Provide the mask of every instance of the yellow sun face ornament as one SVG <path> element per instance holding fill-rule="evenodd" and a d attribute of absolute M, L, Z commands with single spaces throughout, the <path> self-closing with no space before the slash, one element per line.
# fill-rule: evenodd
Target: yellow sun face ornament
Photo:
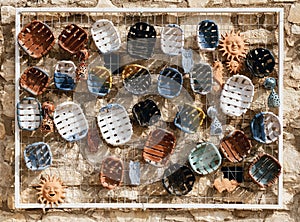
<path fill-rule="evenodd" d="M 240 61 L 240 58 L 243 57 L 245 58 L 247 53 L 248 48 L 246 40 L 243 35 L 240 34 L 240 32 L 239 30 L 236 34 L 233 29 L 229 34 L 227 33 L 226 32 L 224 36 L 222 33 L 222 39 L 220 40 L 220 44 L 219 44 L 221 48 L 220 50 L 223 51 L 222 57 L 223 56 L 227 56 L 227 58 L 225 58 L 229 61 L 234 60 Z"/>
<path fill-rule="evenodd" d="M 62 181 L 58 178 L 54 176 L 50 176 L 48 174 L 46 178 L 42 178 L 37 188 L 39 192 L 37 193 L 39 202 L 43 203 L 47 205 L 50 204 L 52 208 L 54 204 L 59 205 L 59 204 L 64 202 L 65 194 L 65 190 L 66 186 L 64 186 Z"/>

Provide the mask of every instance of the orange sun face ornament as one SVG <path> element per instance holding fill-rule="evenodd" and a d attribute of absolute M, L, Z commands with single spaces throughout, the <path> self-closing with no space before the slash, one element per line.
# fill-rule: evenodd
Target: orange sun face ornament
<path fill-rule="evenodd" d="M 242 57 L 245 58 L 247 53 L 248 48 L 246 40 L 243 35 L 242 36 L 239 30 L 236 34 L 233 29 L 229 34 L 227 33 L 226 32 L 224 36 L 222 33 L 222 39 L 220 40 L 220 44 L 219 44 L 221 48 L 220 50 L 223 51 L 222 57 L 223 56 L 228 56 L 225 58 L 229 61 L 234 60 L 240 61 L 241 56 Z"/>
<path fill-rule="evenodd" d="M 54 176 L 49 176 L 49 174 L 46 178 L 42 178 L 37 188 L 39 192 L 37 193 L 39 201 L 47 205 L 50 204 L 52 208 L 53 207 L 53 203 L 57 205 L 58 206 L 59 204 L 64 202 L 65 194 L 65 190 L 66 186 L 64 186 L 62 181 L 58 178 Z"/>

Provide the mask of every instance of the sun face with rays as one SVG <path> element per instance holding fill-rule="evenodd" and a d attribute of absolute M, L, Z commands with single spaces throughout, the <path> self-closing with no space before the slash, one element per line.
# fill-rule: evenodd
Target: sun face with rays
<path fill-rule="evenodd" d="M 47 205 L 50 204 L 52 208 L 53 207 L 53 203 L 57 205 L 58 207 L 59 203 L 64 203 L 65 194 L 65 190 L 66 186 L 63 186 L 63 182 L 58 178 L 54 176 L 49 176 L 48 174 L 47 178 L 42 178 L 37 189 L 39 192 L 37 193 L 39 201 Z"/>
<path fill-rule="evenodd" d="M 236 74 L 241 71 L 242 67 L 242 63 L 232 59 L 232 60 L 226 63 L 227 64 L 226 68 L 227 67 L 230 73 Z"/>
<path fill-rule="evenodd" d="M 234 60 L 240 61 L 240 57 L 246 57 L 246 55 L 248 48 L 246 40 L 243 35 L 240 34 L 240 32 L 239 30 L 236 34 L 233 30 L 228 34 L 227 32 L 224 36 L 222 33 L 222 38 L 220 41 L 220 45 L 221 49 L 219 50 L 224 51 L 222 55 L 223 56 L 227 56 L 227 60 Z"/>

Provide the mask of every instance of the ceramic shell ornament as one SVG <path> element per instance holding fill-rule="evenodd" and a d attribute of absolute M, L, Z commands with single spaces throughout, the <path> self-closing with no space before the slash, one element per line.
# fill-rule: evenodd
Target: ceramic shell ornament
<path fill-rule="evenodd" d="M 102 19 L 97 21 L 92 25 L 91 31 L 92 37 L 96 46 L 102 54 L 110 53 L 119 49 L 121 45 L 121 42 L 119 34 L 112 22 L 106 19 Z"/>
<path fill-rule="evenodd" d="M 152 56 L 154 49 L 154 48 L 156 41 L 156 32 L 154 26 L 144 22 L 139 22 L 131 26 L 127 36 L 127 51 L 132 58 L 143 59 L 148 59 Z"/>
<path fill-rule="evenodd" d="M 178 164 L 174 164 L 167 168 L 164 172 L 164 174 L 162 179 L 162 183 L 164 187 L 168 193 L 174 195 L 179 196 L 188 194 L 193 188 L 196 178 L 194 174 L 191 169 L 186 166 L 181 166 Z"/>
<path fill-rule="evenodd" d="M 176 139 L 173 133 L 167 131 L 162 129 L 157 129 L 153 131 L 152 131 L 148 137 L 143 150 L 143 159 L 147 162 L 157 167 L 161 167 L 165 165 L 167 162 L 170 156 L 174 151 L 174 149 L 176 145 Z"/>
<path fill-rule="evenodd" d="M 20 77 L 19 83 L 21 87 L 35 96 L 40 95 L 44 92 L 45 92 L 47 88 L 50 83 L 50 79 L 49 75 L 45 71 L 40 68 L 36 67 L 29 67 L 24 71 Z"/>
<path fill-rule="evenodd" d="M 92 93 L 98 96 L 103 96 L 107 95 L 110 91 L 112 86 L 112 76 L 111 71 L 102 66 L 97 66 L 92 68 L 91 68 L 88 73 L 88 81 L 87 79 L 88 90 Z"/>
<path fill-rule="evenodd" d="M 160 95 L 168 99 L 171 99 L 178 96 L 180 93 L 182 88 L 183 80 L 182 74 L 176 69 L 174 68 L 169 68 L 166 68 L 161 71 L 158 78 L 158 91 Z"/>
<path fill-rule="evenodd" d="M 59 178 L 55 176 L 50 176 L 48 174 L 46 178 L 42 178 L 36 189 L 38 190 L 38 194 L 37 192 L 39 202 L 40 202 L 46 205 L 50 204 L 52 208 L 54 204 L 59 205 L 60 203 L 64 203 L 65 195 L 66 191 L 65 190 L 66 186 L 64 186 L 62 180 Z"/>
<path fill-rule="evenodd" d="M 205 117 L 205 113 L 200 108 L 192 106 L 193 105 L 188 104 L 184 104 L 177 113 L 175 118 L 174 121 L 175 126 L 182 130 L 183 131 L 190 134 L 195 133 L 198 129 L 201 124 L 202 126 L 203 121 Z"/>
<path fill-rule="evenodd" d="M 74 90 L 76 85 L 76 72 L 75 74 L 76 68 L 74 62 L 70 61 L 60 61 L 56 64 L 54 74 L 54 82 L 57 89 L 63 90 L 67 91 Z"/>
<path fill-rule="evenodd" d="M 275 59 L 273 55 L 268 49 L 264 48 L 255 48 L 257 49 L 253 49 L 247 54 L 246 61 L 246 65 L 252 74 L 256 77 L 262 78 L 269 75 L 274 69 L 275 63 Z"/>
<path fill-rule="evenodd" d="M 200 63 L 198 64 L 194 64 L 192 71 L 190 73 L 190 81 L 191 87 L 194 92 L 202 95 L 206 95 L 207 93 L 211 92 L 213 84 L 213 74 L 212 67 L 209 65 L 204 63 Z"/>
<path fill-rule="evenodd" d="M 174 24 L 171 24 L 164 26 L 161 32 L 161 48 L 164 53 L 171 56 L 175 56 L 180 54 L 182 50 L 184 43 L 184 37 L 183 30 L 178 25 Z"/>
<path fill-rule="evenodd" d="M 109 104 L 106 106 L 101 108 L 98 115 L 97 116 L 97 122 L 102 136 L 106 142 L 114 146 L 116 146 L 124 144 L 130 140 L 133 133 L 132 127 L 128 114 L 126 110 L 122 105 L 116 104 Z"/>
<path fill-rule="evenodd" d="M 115 188 L 120 185 L 123 179 L 124 173 L 124 168 L 122 160 L 114 157 L 108 157 L 104 159 L 102 163 L 100 175 L 100 181 L 103 187 L 107 188 L 107 189 L 111 190 Z"/>
<path fill-rule="evenodd" d="M 43 142 L 37 142 L 26 146 L 26 147 L 24 151 L 24 158 L 27 168 L 34 171 L 39 170 L 43 170 L 49 167 L 52 163 L 52 155 L 51 150 L 49 145 Z"/>
<path fill-rule="evenodd" d="M 219 152 L 218 148 L 213 144 L 209 142 L 204 142 L 200 144 L 199 144 L 193 149 L 191 151 L 189 155 L 189 161 L 190 165 L 195 172 L 201 175 L 206 175 L 211 173 L 217 170 L 221 164 L 222 160 L 221 154 Z"/>
<path fill-rule="evenodd" d="M 21 47 L 27 54 L 33 58 L 37 59 L 40 58 L 48 53 L 55 43 L 55 38 L 50 28 L 47 24 L 37 20 L 35 20 L 31 22 L 24 26 L 18 35 L 18 42 Z"/>
<path fill-rule="evenodd" d="M 54 122 L 59 134 L 66 140 L 71 142 L 79 140 L 83 138 L 87 135 L 88 131 L 88 123 L 84 114 L 82 110 L 79 105 L 73 102 L 69 101 L 68 101 L 58 105 L 55 110 L 54 117 Z"/>
<path fill-rule="evenodd" d="M 36 99 L 31 97 L 26 97 L 21 100 L 17 105 L 17 117 L 18 125 L 21 130 L 25 130 L 32 131 L 37 129 L 40 127 L 42 119 L 42 111 L 40 102 Z"/>
<path fill-rule="evenodd" d="M 250 142 L 244 133 L 245 132 L 239 131 L 241 130 L 237 130 L 222 139 L 220 143 L 220 149 L 224 156 L 231 162 L 239 162 L 243 160 L 250 152 L 251 146 Z"/>
<path fill-rule="evenodd" d="M 218 27 L 214 21 L 210 20 L 204 20 L 200 22 L 197 27 L 197 39 L 199 48 L 202 50 L 212 51 L 215 50 L 219 43 L 219 34 Z"/>
<path fill-rule="evenodd" d="M 282 133 L 281 128 L 281 124 L 279 119 L 274 113 L 270 112 L 263 112 L 256 114 L 252 120 L 250 125 L 253 138 L 257 141 L 259 142 L 268 144 L 276 141 L 281 134 Z"/>
<path fill-rule="evenodd" d="M 148 69 L 147 68 L 137 64 L 132 64 L 125 66 L 122 72 L 122 77 L 125 89 L 130 92 L 138 95 L 145 94 L 148 90 L 151 84 L 151 75 Z"/>
<path fill-rule="evenodd" d="M 268 187 L 274 184 L 277 180 L 281 173 L 282 168 L 278 160 L 272 156 L 268 154 L 260 154 L 251 164 L 249 167 L 249 174 L 253 181 L 261 187 Z"/>
<path fill-rule="evenodd" d="M 86 43 L 87 43 L 88 37 L 88 33 L 83 29 L 77 25 L 75 24 L 70 24 L 66 26 L 58 38 L 58 43 L 61 48 L 72 54 L 76 54 L 77 53 L 82 49 L 84 48 Z"/>
<path fill-rule="evenodd" d="M 160 119 L 161 115 L 161 113 L 158 107 L 155 103 L 155 102 L 149 99 L 148 99 L 139 102 L 133 106 L 132 110 L 133 116 L 140 126 L 149 126 L 155 124 Z"/>
<path fill-rule="evenodd" d="M 245 113 L 250 106 L 252 102 L 254 94 L 254 87 L 251 80 L 247 77 L 243 75 L 235 75 L 231 77 L 230 77 L 225 84 L 221 93 L 220 102 L 220 106 L 223 113 L 230 116 L 240 116 Z"/>

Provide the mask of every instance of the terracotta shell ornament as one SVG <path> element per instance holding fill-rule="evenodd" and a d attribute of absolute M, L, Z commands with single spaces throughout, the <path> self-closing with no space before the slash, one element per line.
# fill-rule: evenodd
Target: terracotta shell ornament
<path fill-rule="evenodd" d="M 40 182 L 37 188 L 40 191 L 36 194 L 38 195 L 38 200 L 42 203 L 46 204 L 46 205 L 50 204 L 52 208 L 54 204 L 59 205 L 60 203 L 64 203 L 65 194 L 65 190 L 66 186 L 64 186 L 62 181 L 58 178 L 55 176 L 51 176 L 47 175 L 47 177 L 42 177 Z"/>

